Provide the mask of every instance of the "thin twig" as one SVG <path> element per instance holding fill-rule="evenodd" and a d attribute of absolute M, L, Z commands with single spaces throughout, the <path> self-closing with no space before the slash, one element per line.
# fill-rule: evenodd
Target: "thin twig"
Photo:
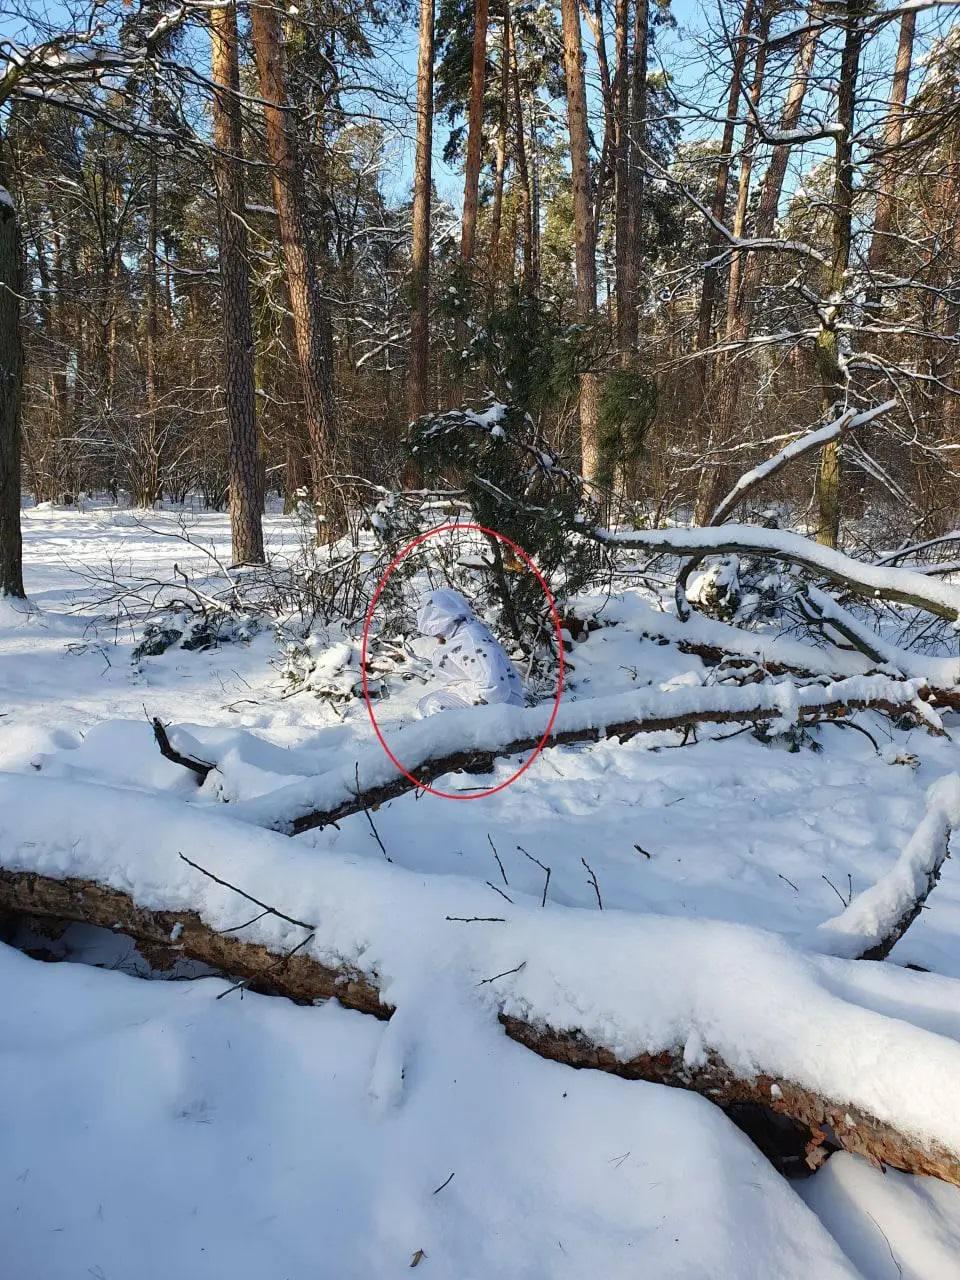
<path fill-rule="evenodd" d="M 265 975 L 271 973 L 282 967 L 290 958 L 307 945 L 316 937 L 315 933 L 311 933 L 303 939 L 260 974 L 256 975 L 258 981 Z M 221 999 L 238 989 L 243 990 L 249 986 L 253 978 L 244 978 L 226 990 L 218 994 L 217 1000 Z"/>
<path fill-rule="evenodd" d="M 845 907 L 849 906 L 850 899 L 845 898 L 839 890 L 825 874 L 821 873 L 821 878 L 831 887 Z M 850 898 L 852 898 L 852 878 L 848 876 L 851 882 L 850 893 Z"/>
<path fill-rule="evenodd" d="M 544 908 L 546 903 L 547 893 L 551 875 L 551 868 L 546 866 L 538 859 L 529 853 L 521 846 L 517 845 L 517 849 L 526 857 L 540 867 L 545 873 L 545 879 L 541 903 L 541 907 Z"/>
<path fill-rule="evenodd" d="M 587 870 L 589 874 L 589 881 L 593 887 L 597 898 L 599 910 L 603 910 L 603 906 L 600 892 L 596 876 L 593 870 L 583 857 L 581 857 L 581 862 Z"/>
<path fill-rule="evenodd" d="M 487 886 L 492 889 L 512 905 L 512 899 L 497 886 L 488 880 L 486 882 Z"/>
<path fill-rule="evenodd" d="M 489 833 L 487 835 L 488 841 L 501 873 L 505 885 L 509 886 L 509 882 L 507 877 L 501 860 L 495 846 Z"/>
<path fill-rule="evenodd" d="M 499 917 L 482 917 L 478 916 L 470 917 L 460 917 L 447 915 L 444 920 L 451 922 L 492 922 L 505 923 L 507 919 Z"/>
<path fill-rule="evenodd" d="M 497 980 L 502 977 L 511 975 L 519 972 L 526 967 L 526 961 L 522 961 L 519 965 L 512 969 L 502 972 L 480 981 L 477 985 L 480 986 L 485 985 Z"/>
<path fill-rule="evenodd" d="M 436 1195 L 446 1187 L 451 1182 L 455 1175 L 455 1170 L 448 1177 L 445 1181 L 432 1192 L 432 1195 Z"/>
<path fill-rule="evenodd" d="M 180 852 L 178 857 L 186 863 L 220 885 L 229 889 L 261 908 L 267 913 L 271 914 L 292 924 L 310 931 L 315 929 L 314 925 L 289 916 L 247 893 L 233 884 L 222 879 L 188 858 Z"/>
<path fill-rule="evenodd" d="M 368 808 L 364 807 L 362 810 L 370 827 L 372 833 L 384 857 L 388 863 L 393 863 L 380 837 Z M 359 782 L 359 763 L 355 762 L 356 791 L 359 804 L 361 801 L 361 796 Z"/>

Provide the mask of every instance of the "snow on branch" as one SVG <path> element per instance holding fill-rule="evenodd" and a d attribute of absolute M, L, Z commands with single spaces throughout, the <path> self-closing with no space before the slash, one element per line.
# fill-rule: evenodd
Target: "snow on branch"
<path fill-rule="evenodd" d="M 934 733 L 942 733 L 937 716 L 920 697 L 914 683 L 867 675 L 827 684 L 803 686 L 790 681 L 750 685 L 745 687 L 713 686 L 663 691 L 645 690 L 626 695 L 587 699 L 562 705 L 549 737 L 548 747 L 684 728 L 695 723 L 807 722 L 871 707 L 887 713 L 912 715 Z M 483 706 L 448 712 L 399 729 L 389 735 L 390 749 L 410 773 L 426 784 L 458 769 L 489 770 L 495 759 L 532 751 L 547 727 L 551 705 L 528 708 Z M 415 789 L 415 783 L 399 771 L 375 741 L 337 769 L 231 806 L 233 816 L 249 823 L 294 834 L 329 824 Z"/>
<path fill-rule="evenodd" d="M 849 410 L 830 422 L 794 440 L 755 468 L 743 474 L 732 488 L 719 502 L 710 519 L 710 525 L 722 524 L 746 495 L 771 476 L 777 473 L 795 459 L 815 450 L 848 432 L 867 424 L 896 407 L 896 401 L 891 399 L 873 409 L 859 413 Z"/>
<path fill-rule="evenodd" d="M 799 535 L 780 530 L 736 524 L 719 526 L 630 531 L 593 530 L 591 535 L 606 545 L 680 556 L 698 557 L 736 553 L 764 555 L 805 568 L 862 595 L 908 605 L 953 621 L 960 617 L 960 587 L 935 581 L 913 570 L 864 563 Z M 682 618 L 691 615 L 684 588 L 692 561 L 677 582 L 677 608 Z"/>
<path fill-rule="evenodd" d="M 871 887 L 853 899 L 843 912 L 819 926 L 811 943 L 814 949 L 849 959 L 883 960 L 919 914 L 938 880 L 943 863 L 948 856 L 950 835 L 960 824 L 960 775 L 954 773 L 941 778 L 928 789 L 926 812 L 893 867 Z"/>

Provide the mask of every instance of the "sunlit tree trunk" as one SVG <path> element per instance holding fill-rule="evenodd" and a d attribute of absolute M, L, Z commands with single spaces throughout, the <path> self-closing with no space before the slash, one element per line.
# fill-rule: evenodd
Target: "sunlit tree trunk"
<path fill-rule="evenodd" d="M 239 84 L 236 8 L 232 4 L 210 11 L 212 50 L 212 79 L 217 88 L 213 96 L 214 166 L 218 200 L 225 396 L 228 443 L 229 497 L 233 560 L 237 565 L 264 562 L 262 523 L 263 479 L 256 420 L 254 345 L 251 311 L 245 192 L 242 164 L 243 140 L 238 92 Z"/>
<path fill-rule="evenodd" d="M 496 162 L 491 219 L 490 242 L 490 269 L 493 290 L 499 282 L 500 243 L 502 226 L 502 212 L 507 156 L 508 129 L 510 116 L 511 82 L 511 25 L 509 0 L 504 0 L 503 25 L 501 53 L 499 112 L 496 146 Z"/>
<path fill-rule="evenodd" d="M 883 153 L 878 168 L 878 188 L 873 229 L 868 255 L 868 267 L 873 276 L 883 270 L 889 255 L 890 234 L 895 206 L 896 168 L 896 152 L 903 139 L 906 101 L 911 71 L 916 27 L 916 10 L 906 10 L 901 19 L 898 47 L 890 92 L 889 109 L 884 123 L 883 138 Z M 880 289 L 874 280 L 870 300 L 875 307 L 880 299 Z"/>
<path fill-rule="evenodd" d="M 417 130 L 412 212 L 410 354 L 406 393 L 408 419 L 412 422 L 427 411 L 429 384 L 429 310 L 433 104 L 434 0 L 421 0 L 417 86 Z"/>
<path fill-rule="evenodd" d="M 461 243 L 461 260 L 465 267 L 472 263 L 475 252 L 479 183 L 482 154 L 482 138 L 484 107 L 487 29 L 488 25 L 488 0 L 474 0 L 474 23 L 470 95 L 468 107 L 468 123 Z"/>
<path fill-rule="evenodd" d="M 572 183 L 576 277 L 576 299 L 578 320 L 584 325 L 592 326 L 596 313 L 596 274 L 594 228 L 592 213 L 589 156 L 589 137 L 582 42 L 577 0 L 561 0 L 564 62 Z M 579 418 L 582 473 L 589 482 L 598 478 L 601 467 L 598 415 L 599 388 L 595 372 L 587 371 L 580 374 L 579 401 Z"/>
<path fill-rule="evenodd" d="M 336 530 L 341 522 L 332 477 L 336 439 L 336 424 L 328 346 L 324 338 L 317 272 L 307 233 L 301 173 L 295 127 L 296 113 L 291 111 L 287 95 L 278 12 L 270 3 L 257 4 L 250 6 L 253 43 L 263 107 L 267 151 L 271 166 L 273 193 L 287 277 L 298 364 L 302 380 L 306 420 L 311 446 L 311 476 L 319 520 Z"/>

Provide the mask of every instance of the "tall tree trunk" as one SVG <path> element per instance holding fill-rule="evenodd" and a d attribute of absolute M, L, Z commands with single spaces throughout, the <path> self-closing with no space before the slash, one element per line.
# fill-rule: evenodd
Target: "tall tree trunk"
<path fill-rule="evenodd" d="M 630 115 L 628 133 L 628 227 L 627 278 L 625 288 L 626 333 L 625 340 L 631 351 L 636 349 L 638 337 L 638 291 L 644 264 L 643 229 L 643 207 L 646 166 L 645 153 L 647 145 L 647 87 L 649 47 L 649 0 L 636 0 L 631 65 Z"/>
<path fill-rule="evenodd" d="M 536 291 L 536 275 L 532 185 L 527 153 L 523 105 L 516 48 L 514 44 L 512 73 L 516 144 L 516 168 L 519 190 L 522 245 L 521 246 L 523 266 L 522 284 L 525 295 L 532 298 Z"/>
<path fill-rule="evenodd" d="M 739 30 L 734 47 L 725 121 L 721 139 L 720 158 L 715 179 L 711 210 L 714 219 L 721 223 L 725 220 L 731 158 L 742 90 L 743 76 L 754 12 L 754 0 L 746 0 Z M 713 318 L 718 288 L 719 274 L 717 267 L 708 266 L 705 271 L 698 318 L 697 351 L 704 351 L 712 341 Z M 721 245 L 721 234 L 711 227 L 707 240 L 707 261 L 715 257 Z"/>
<path fill-rule="evenodd" d="M 629 364 L 632 353 L 630 326 L 632 303 L 629 284 L 630 244 L 630 197 L 629 174 L 630 142 L 630 95 L 631 81 L 629 71 L 629 0 L 615 0 L 614 20 L 615 70 L 613 85 L 614 112 L 613 116 L 614 152 L 615 287 L 618 355 L 622 365 Z"/>
<path fill-rule="evenodd" d="M 821 383 L 821 406 L 825 420 L 839 409 L 846 392 L 846 377 L 840 355 L 838 326 L 843 314 L 843 293 L 851 253 L 854 182 L 853 141 L 860 62 L 864 35 L 861 23 L 868 0 L 845 0 L 845 27 L 837 97 L 837 120 L 842 132 L 837 136 L 832 206 L 830 261 L 824 273 L 822 302 L 820 307 L 821 325 L 816 344 L 816 361 Z M 821 454 L 818 482 L 818 543 L 835 548 L 839 537 L 841 465 L 840 443 L 835 439 L 823 447 Z"/>
<path fill-rule="evenodd" d="M 798 125 L 818 45 L 820 9 L 819 3 L 811 3 L 808 13 L 809 21 L 798 47 L 793 78 L 786 94 L 778 129 L 781 134 L 790 134 Z M 783 143 L 774 147 L 761 187 L 757 210 L 755 232 L 757 238 L 767 238 L 773 233 L 791 149 L 791 143 Z M 741 289 L 742 299 L 736 337 L 746 336 L 760 278 L 762 255 L 748 252 L 745 256 Z"/>
<path fill-rule="evenodd" d="M 731 230 L 736 239 L 742 239 L 745 235 L 753 166 L 756 147 L 756 127 L 751 117 L 745 124 L 739 172 L 737 201 Z M 757 50 L 749 96 L 750 104 L 754 111 L 758 110 L 763 88 L 769 31 L 774 11 L 772 0 L 760 0 L 761 9 L 757 39 Z M 742 273 L 744 254 L 739 250 L 730 257 L 725 331 L 728 342 L 736 328 L 741 298 Z"/>
<path fill-rule="evenodd" d="M 0 188 L 0 596 L 25 597 L 22 572 L 21 501 L 21 411 L 23 368 L 23 354 L 20 323 L 20 306 L 22 274 L 20 244 L 16 207 L 5 185 Z"/>
<path fill-rule="evenodd" d="M 756 0 L 746 0 L 734 47 L 723 131 L 711 205 L 711 216 L 719 223 L 725 222 L 730 169 L 746 59 Z M 701 429 L 700 444 L 703 455 L 707 456 L 723 439 L 724 363 L 702 357 L 697 368 Z M 704 272 L 698 317 L 696 350 L 703 353 L 712 343 L 714 315 L 719 287 L 719 269 L 708 264 Z M 708 461 L 699 474 L 695 515 L 696 522 L 701 525 L 707 521 L 718 496 L 722 482 L 720 468 Z M 722 234 L 711 225 L 707 237 L 707 263 L 717 255 L 722 243 Z"/>
<path fill-rule="evenodd" d="M 411 423 L 428 411 L 429 402 L 429 312 L 433 110 L 434 0 L 420 0 L 419 44 L 417 82 L 417 130 L 412 215 L 410 306 L 410 349 L 406 391 L 407 418 Z M 404 466 L 403 482 L 406 487 L 416 487 L 421 481 L 420 467 L 410 458 Z"/>
<path fill-rule="evenodd" d="M 502 226 L 502 211 L 506 169 L 511 79 L 511 25 L 509 0 L 503 0 L 504 6 L 501 54 L 499 116 L 496 143 L 496 163 L 491 220 L 490 243 L 490 266 L 493 292 L 499 282 L 500 243 Z"/>
<path fill-rule="evenodd" d="M 596 310 L 596 273 L 594 228 L 591 203 L 589 155 L 589 139 L 582 42 L 577 0 L 561 0 L 564 64 L 572 182 L 576 274 L 576 302 L 578 319 L 585 327 L 594 324 Z M 588 481 L 596 481 L 601 470 L 598 412 L 599 389 L 596 374 L 587 370 L 580 375 L 579 416 L 582 473 Z"/>
<path fill-rule="evenodd" d="M 328 346 L 324 338 L 316 265 L 308 237 L 295 125 L 287 95 L 278 12 L 269 2 L 250 6 L 254 52 L 263 106 L 267 151 L 271 165 L 274 200 L 286 270 L 298 363 L 302 379 L 306 421 L 311 447 L 311 476 L 318 517 L 333 533 L 340 525 L 340 512 L 335 509 L 336 493 L 331 479 L 336 441 L 336 424 Z"/>
<path fill-rule="evenodd" d="M 461 261 L 466 268 L 472 263 L 475 252 L 479 183 L 482 154 L 482 137 L 484 110 L 486 47 L 488 22 L 488 0 L 474 0 L 474 22 L 471 81 L 468 114 L 468 126 L 461 245 Z"/>
<path fill-rule="evenodd" d="M 234 3 L 210 11 L 212 50 L 212 79 L 217 88 L 213 97 L 213 133 L 216 149 L 214 165 L 218 199 L 225 397 L 228 444 L 229 497 L 233 563 L 238 564 L 263 563 L 265 557 L 262 532 L 263 482 L 256 418 L 254 347 L 251 309 L 244 177 L 242 167 L 243 139 L 239 100 L 239 75 L 236 8 Z"/>
<path fill-rule="evenodd" d="M 901 18 L 898 46 L 890 94 L 889 107 L 883 130 L 883 151 L 877 173 L 879 188 L 877 193 L 874 223 L 868 255 L 868 268 L 873 275 L 883 270 L 889 254 L 889 234 L 893 219 L 895 204 L 894 190 L 896 182 L 895 166 L 897 149 L 902 141 L 905 116 L 904 112 L 911 71 L 916 25 L 916 10 L 907 10 Z M 874 281 L 869 300 L 876 307 L 880 300 L 880 289 Z"/>
<path fill-rule="evenodd" d="M 161 479 L 159 449 L 158 394 L 159 295 L 157 282 L 159 201 L 159 181 L 157 149 L 151 146 L 149 154 L 145 300 L 146 305 L 144 356 L 145 394 L 146 402 L 145 429 L 140 431 L 141 470 L 141 491 L 137 505 L 151 508 L 160 495 Z M 158 100 L 155 77 L 150 87 L 151 101 L 151 123 L 156 125 Z"/>

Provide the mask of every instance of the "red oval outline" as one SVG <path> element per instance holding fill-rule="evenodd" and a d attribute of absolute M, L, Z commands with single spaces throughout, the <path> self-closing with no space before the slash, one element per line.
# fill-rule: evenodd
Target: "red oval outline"
<path fill-rule="evenodd" d="M 430 529 L 411 541 L 391 562 L 378 582 L 365 618 L 361 652 L 361 669 L 363 696 L 374 732 L 381 746 L 395 767 L 419 789 L 440 798 L 462 801 L 486 798 L 508 787 L 526 771 L 542 751 L 550 735 L 558 713 L 564 685 L 565 664 L 561 622 L 554 598 L 541 572 L 531 557 L 524 549 L 500 532 L 475 523 L 460 523 L 452 522 Z M 506 780 L 493 787 L 477 792 L 448 793 L 425 784 L 403 766 L 390 749 L 378 724 L 369 693 L 367 669 L 367 653 L 369 632 L 378 601 L 392 574 L 407 556 L 431 537 L 450 531 L 475 531 L 494 537 L 509 547 L 528 567 L 536 577 L 547 600 L 556 637 L 559 657 L 558 679 L 552 712 L 545 729 L 528 759 Z"/>

